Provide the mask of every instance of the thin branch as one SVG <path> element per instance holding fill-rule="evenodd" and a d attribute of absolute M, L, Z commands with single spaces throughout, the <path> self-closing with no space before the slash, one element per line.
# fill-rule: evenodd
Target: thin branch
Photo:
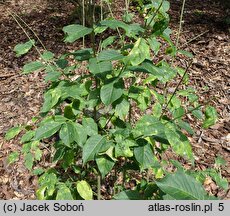
<path fill-rule="evenodd" d="M 175 89 L 172 95 L 164 108 L 164 110 L 161 115 L 159 119 L 161 119 L 164 114 L 165 114 L 166 110 L 172 99 L 175 95 L 184 78 L 188 71 L 188 70 L 192 64 L 193 61 L 191 60 L 186 69 L 180 80 Z"/>

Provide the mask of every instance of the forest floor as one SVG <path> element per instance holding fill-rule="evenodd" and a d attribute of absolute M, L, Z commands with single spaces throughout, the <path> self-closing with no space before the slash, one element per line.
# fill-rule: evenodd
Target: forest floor
<path fill-rule="evenodd" d="M 23 57 L 17 58 L 13 50 L 15 45 L 22 42 L 27 41 L 26 36 L 9 13 L 9 11 L 14 12 L 21 16 L 26 23 L 32 28 L 43 42 L 47 49 L 59 55 L 69 50 L 77 49 L 76 44 L 67 45 L 63 41 L 63 36 L 62 27 L 69 24 L 69 16 L 73 8 L 70 3 L 41 0 L 34 1 L 30 0 L 8 1 L 0 4 L 0 123 L 0 199 L 35 199 L 35 191 L 37 187 L 37 177 L 31 176 L 24 166 L 21 160 L 12 165 L 8 165 L 6 161 L 7 155 L 12 151 L 21 149 L 21 145 L 18 138 L 8 141 L 4 141 L 4 134 L 10 127 L 27 123 L 33 116 L 38 115 L 42 100 L 43 91 L 46 85 L 43 81 L 43 76 L 40 72 L 28 75 L 21 75 L 21 69 L 24 63 L 38 58 L 38 54 L 34 51 Z M 196 159 L 196 169 L 202 170 L 215 167 L 215 159 L 218 155 L 226 160 L 227 165 L 221 169 L 222 175 L 230 182 L 230 75 L 229 71 L 230 59 L 230 45 L 229 35 L 230 31 L 229 20 L 229 11 L 223 6 L 211 0 L 186 0 L 183 29 L 180 39 L 180 46 L 186 50 L 194 54 L 194 63 L 189 72 L 191 82 L 195 87 L 202 103 L 205 103 L 211 100 L 211 104 L 216 107 L 219 117 L 218 123 L 209 129 L 204 131 L 200 128 L 196 127 L 196 133 L 190 138 Z M 172 38 L 175 42 L 175 34 L 178 28 L 179 18 L 181 5 L 181 1 L 177 0 L 171 0 L 171 10 L 170 8 L 171 21 L 170 25 L 174 33 Z M 224 191 L 217 186 L 214 181 L 208 179 L 205 183 L 205 187 L 208 192 L 223 199 L 230 199 L 230 190 Z M 181 58 L 177 61 L 180 66 L 185 66 L 185 59 Z M 43 167 L 49 167 L 49 162 L 44 160 Z M 118 1 L 117 7 L 122 7 L 123 1 Z M 194 121 L 191 117 L 190 121 Z"/>

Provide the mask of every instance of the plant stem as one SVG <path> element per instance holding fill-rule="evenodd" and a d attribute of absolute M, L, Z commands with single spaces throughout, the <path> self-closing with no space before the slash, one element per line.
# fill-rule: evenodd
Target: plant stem
<path fill-rule="evenodd" d="M 83 18 L 82 23 L 84 27 L 85 25 L 85 19 L 86 21 L 85 16 L 85 2 L 86 1 L 82 0 L 82 14 Z M 85 48 L 85 36 L 83 36 L 83 48 Z"/>
<path fill-rule="evenodd" d="M 145 23 L 145 27 L 148 28 L 156 16 L 163 4 L 164 0 L 162 0 L 161 3 L 157 9 L 153 16 L 147 26 L 147 20 Z"/>
<path fill-rule="evenodd" d="M 126 168 L 127 167 L 123 168 L 123 186 L 125 189 L 126 175 Z M 126 166 L 127 162 L 127 158 L 125 158 L 125 161 L 124 166 Z"/>
<path fill-rule="evenodd" d="M 176 45 L 175 49 L 177 50 L 179 42 L 179 40 L 181 32 L 183 20 L 183 17 L 185 5 L 186 0 L 183 0 L 181 11 L 180 16 L 180 20 L 178 32 L 176 41 Z"/>
<path fill-rule="evenodd" d="M 114 16 L 109 2 L 106 1 L 108 7 L 111 15 L 112 17 L 113 19 L 114 17 Z M 120 31 L 118 27 L 116 28 L 118 33 L 118 34 L 120 38 L 121 40 L 122 38 L 122 36 Z"/>
<path fill-rule="evenodd" d="M 97 199 L 100 200 L 101 200 L 101 178 L 100 174 L 98 174 L 97 183 Z"/>
<path fill-rule="evenodd" d="M 172 99 L 175 95 L 184 78 L 188 71 L 188 70 L 192 64 L 193 61 L 191 60 L 188 65 L 185 71 L 176 87 L 172 95 L 164 108 L 164 110 L 161 115 L 159 119 L 161 119 L 164 114 L 165 114 L 166 110 Z"/>

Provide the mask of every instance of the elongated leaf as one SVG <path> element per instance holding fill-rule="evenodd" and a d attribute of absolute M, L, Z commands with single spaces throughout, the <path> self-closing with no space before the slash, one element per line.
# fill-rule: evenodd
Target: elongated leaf
<path fill-rule="evenodd" d="M 17 44 L 14 48 L 15 53 L 16 51 L 16 56 L 19 57 L 22 55 L 26 54 L 33 46 L 35 44 L 35 40 L 31 40 L 27 41 L 28 42 L 21 44 Z"/>
<path fill-rule="evenodd" d="M 24 161 L 25 159 L 25 167 L 29 170 L 31 170 L 33 166 L 34 159 L 34 155 L 33 157 L 32 153 L 28 152 L 30 153 L 25 154 Z"/>
<path fill-rule="evenodd" d="M 61 127 L 62 123 L 53 121 L 51 121 L 41 126 L 36 130 L 35 135 L 35 139 L 38 140 L 39 140 L 50 137 L 51 136 L 57 132 Z"/>
<path fill-rule="evenodd" d="M 123 191 L 119 193 L 114 196 L 114 199 L 119 200 L 141 200 L 143 199 L 139 193 L 139 192 L 135 190 L 131 191 L 133 190 L 125 190 L 127 191 Z"/>
<path fill-rule="evenodd" d="M 61 72 L 55 71 L 50 71 L 50 73 L 49 71 L 45 77 L 45 80 L 46 82 L 51 81 L 55 81 L 59 80 L 60 76 L 61 76 Z"/>
<path fill-rule="evenodd" d="M 79 141 L 79 135 L 73 122 L 67 122 L 63 124 L 59 133 L 60 138 L 63 142 L 65 145 L 70 147 L 70 144 L 75 141 Z"/>
<path fill-rule="evenodd" d="M 206 192 L 201 184 L 202 183 L 197 182 L 193 177 L 188 175 L 183 172 L 178 172 L 174 174 L 168 174 L 166 177 L 159 181 L 156 181 L 157 186 L 165 193 L 178 200 L 202 200 L 206 199 Z"/>
<path fill-rule="evenodd" d="M 89 161 L 92 160 L 94 160 L 96 154 L 98 153 L 101 148 L 106 142 L 106 138 L 100 135 L 94 135 L 88 139 L 83 147 L 83 162 L 84 164 Z"/>
<path fill-rule="evenodd" d="M 93 192 L 90 186 L 86 181 L 82 180 L 83 181 L 78 181 L 77 184 L 77 190 L 80 196 L 85 200 L 92 200 L 93 198 Z"/>
<path fill-rule="evenodd" d="M 176 131 L 173 125 L 171 125 L 168 123 L 165 128 L 165 133 L 168 140 L 174 151 L 179 155 L 186 157 L 191 160 L 193 160 L 193 154 L 191 146 L 188 139 L 185 135 L 178 131 Z"/>
<path fill-rule="evenodd" d="M 75 140 L 80 147 L 84 147 L 83 146 L 85 143 L 87 139 L 87 132 L 85 128 L 80 124 L 76 123 L 75 125 L 77 133 L 79 134 L 79 140 Z"/>
<path fill-rule="evenodd" d="M 150 56 L 150 50 L 148 44 L 147 44 L 145 39 L 141 38 L 139 38 L 135 43 L 133 48 L 127 57 L 127 58 L 131 63 L 134 66 L 136 66 L 140 64 L 147 58 Z"/>
<path fill-rule="evenodd" d="M 82 123 L 83 126 L 86 131 L 86 133 L 90 136 L 99 134 L 98 133 L 98 127 L 94 120 L 95 119 L 89 118 L 83 118 Z"/>
<path fill-rule="evenodd" d="M 113 160 L 105 156 L 99 156 L 101 157 L 97 157 L 96 160 L 97 165 L 103 179 L 109 172 L 110 172 L 113 167 L 115 163 Z"/>
<path fill-rule="evenodd" d="M 55 54 L 49 51 L 45 51 L 42 55 L 42 57 L 41 55 L 42 59 L 46 60 L 44 61 L 48 61 L 52 59 L 53 59 L 54 55 Z"/>
<path fill-rule="evenodd" d="M 27 131 L 22 137 L 20 141 L 22 143 L 28 142 L 34 137 L 35 131 Z"/>
<path fill-rule="evenodd" d="M 134 150 L 134 155 L 137 161 L 139 162 L 141 169 L 147 169 L 151 167 L 155 167 L 160 165 L 159 164 L 158 161 L 156 157 L 153 153 L 153 151 L 149 143 L 147 143 L 147 144 L 143 146 L 137 147 Z"/>
<path fill-rule="evenodd" d="M 14 163 L 15 162 L 19 159 L 19 152 L 15 151 L 11 153 L 7 158 L 7 163 L 10 164 Z"/>
<path fill-rule="evenodd" d="M 73 200 L 73 197 L 70 190 L 65 184 L 62 184 L 58 186 L 57 197 L 56 195 L 56 200 Z"/>
<path fill-rule="evenodd" d="M 101 88 L 100 95 L 102 102 L 107 106 L 109 105 L 121 97 L 123 93 L 123 83 L 121 81 L 115 82 L 115 81 L 108 84 L 106 84 Z"/>
<path fill-rule="evenodd" d="M 184 50 L 178 50 L 178 54 L 179 53 L 186 56 L 190 58 L 193 58 L 194 57 L 192 53 Z"/>
<path fill-rule="evenodd" d="M 203 123 L 202 127 L 206 129 L 207 128 L 215 124 L 217 120 L 218 116 L 217 118 L 217 113 L 215 108 L 211 106 L 208 106 L 205 111 L 205 119 Z"/>
<path fill-rule="evenodd" d="M 125 140 L 119 135 L 116 136 L 116 141 L 117 143 L 115 147 L 115 156 L 118 157 L 122 156 L 125 157 L 133 157 L 133 149 L 131 149 L 132 147 L 137 146 L 139 146 L 135 143 L 137 142 L 132 141 L 127 139 Z"/>
<path fill-rule="evenodd" d="M 32 72 L 36 71 L 44 67 L 43 63 L 42 63 L 38 61 L 36 61 L 28 63 L 23 66 L 23 74 L 28 74 Z"/>
<path fill-rule="evenodd" d="M 97 59 L 99 60 L 97 61 L 110 61 L 119 60 L 123 58 L 124 56 L 119 53 L 118 51 L 114 50 L 102 50 L 104 51 L 100 52 Z"/>
<path fill-rule="evenodd" d="M 155 55 L 157 55 L 160 49 L 161 43 L 158 42 L 156 38 L 157 37 L 152 37 L 147 40 L 151 48 Z"/>
<path fill-rule="evenodd" d="M 130 106 L 129 102 L 125 99 L 123 99 L 120 103 L 116 105 L 115 110 L 116 115 L 118 115 L 120 119 L 124 120 L 127 115 L 129 111 Z"/>
<path fill-rule="evenodd" d="M 157 135 L 162 136 L 160 135 L 164 136 L 164 128 L 165 128 L 163 124 L 159 121 L 159 119 L 153 116 L 149 115 L 144 115 L 137 123 L 135 128 L 134 129 L 135 135 L 136 133 L 138 137 L 139 135 L 150 136 Z"/>
<path fill-rule="evenodd" d="M 164 83 L 168 82 L 169 81 L 174 78 L 177 74 L 177 71 L 169 66 L 167 63 L 165 63 L 160 66 L 155 66 L 152 62 L 148 61 L 145 61 L 140 65 L 128 67 L 129 70 L 139 72 L 149 73 L 153 75 L 157 79 Z"/>
<path fill-rule="evenodd" d="M 85 27 L 81 25 L 72 24 L 72 25 L 65 26 L 63 29 L 64 33 L 67 34 L 67 35 L 64 41 L 66 42 L 70 42 L 71 43 L 82 37 L 84 37 L 84 36 L 89 34 L 93 31 L 91 30 L 93 29 Z"/>
<path fill-rule="evenodd" d="M 118 36 L 110 36 L 104 40 L 101 45 L 102 48 L 106 48 L 108 46 L 112 44 L 117 37 Z"/>
<path fill-rule="evenodd" d="M 126 30 L 126 34 L 129 38 L 130 37 L 137 39 L 135 38 L 145 32 L 145 29 L 141 27 L 142 26 L 138 23 L 131 23 L 133 24 L 129 24 L 127 28 L 124 30 Z"/>
<path fill-rule="evenodd" d="M 84 49 L 78 50 L 73 53 L 70 54 L 74 55 L 75 59 L 79 61 L 89 60 L 92 56 L 93 54 L 93 50 L 90 48 L 86 48 Z"/>
<path fill-rule="evenodd" d="M 103 26 L 105 26 L 115 30 L 117 28 L 124 28 L 122 29 L 126 30 L 128 29 L 128 25 L 125 23 L 121 21 L 114 19 L 110 20 L 104 20 L 99 23 Z"/>
<path fill-rule="evenodd" d="M 47 91 L 44 95 L 44 103 L 41 110 L 41 113 L 45 113 L 50 111 L 58 102 L 61 96 L 62 96 L 62 92 L 61 89 L 57 88 L 53 88 L 55 89 L 51 89 Z"/>
<path fill-rule="evenodd" d="M 12 139 L 16 136 L 22 131 L 23 127 L 19 126 L 14 126 L 16 127 L 11 128 L 7 131 L 5 135 L 5 139 L 8 140 Z"/>
<path fill-rule="evenodd" d="M 194 133 L 194 132 L 189 123 L 186 122 L 181 120 L 178 120 L 178 124 L 181 129 L 185 129 L 189 134 L 193 135 Z"/>
<path fill-rule="evenodd" d="M 92 74 L 97 75 L 103 76 L 112 71 L 112 63 L 108 61 L 101 62 L 97 62 L 97 59 L 95 58 L 89 60 L 89 69 Z"/>

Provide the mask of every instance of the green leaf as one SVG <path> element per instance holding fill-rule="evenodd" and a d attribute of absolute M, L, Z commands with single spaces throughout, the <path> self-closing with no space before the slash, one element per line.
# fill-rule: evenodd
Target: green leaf
<path fill-rule="evenodd" d="M 66 117 L 66 118 L 74 120 L 76 116 L 75 117 L 74 110 L 73 111 L 72 106 L 68 105 L 66 107 L 65 105 L 64 112 L 64 117 Z"/>
<path fill-rule="evenodd" d="M 123 84 L 122 80 L 118 80 L 120 81 L 114 81 L 107 84 L 103 85 L 100 91 L 100 96 L 103 103 L 107 106 L 109 105 L 121 97 L 123 93 Z"/>
<path fill-rule="evenodd" d="M 105 26 L 115 30 L 118 28 L 124 28 L 122 29 L 126 30 L 128 29 L 128 25 L 121 21 L 114 19 L 110 19 L 112 20 L 104 20 L 100 22 L 101 27 L 102 26 Z"/>
<path fill-rule="evenodd" d="M 128 23 L 132 22 L 133 16 L 134 18 L 134 14 L 132 13 L 130 13 L 126 11 L 124 15 L 122 16 L 122 20 L 127 23 Z"/>
<path fill-rule="evenodd" d="M 113 160 L 105 156 L 100 156 L 96 158 L 96 161 L 97 165 L 103 179 L 110 171 L 111 171 L 115 163 Z"/>
<path fill-rule="evenodd" d="M 47 91 L 44 95 L 44 103 L 41 109 L 41 113 L 45 113 L 50 111 L 58 102 L 61 96 L 62 96 L 62 92 L 61 89 L 57 88 L 53 88 L 55 89 L 51 89 Z"/>
<path fill-rule="evenodd" d="M 114 50 L 110 49 L 112 50 L 104 50 L 98 54 L 98 58 L 97 56 L 98 61 L 108 61 L 121 60 L 124 56 L 119 53 L 118 51 Z"/>
<path fill-rule="evenodd" d="M 101 45 L 102 48 L 105 48 L 110 45 L 113 44 L 113 43 L 117 37 L 118 36 L 110 36 L 104 40 L 103 41 Z"/>
<path fill-rule="evenodd" d="M 32 175 L 37 175 L 37 176 L 42 174 L 43 172 L 44 174 L 44 170 L 41 168 L 38 168 L 34 169 L 32 173 L 34 174 Z"/>
<path fill-rule="evenodd" d="M 94 159 L 96 155 L 104 144 L 106 143 L 106 138 L 100 135 L 94 135 L 88 139 L 83 147 L 83 162 L 84 164 L 89 161 Z"/>
<path fill-rule="evenodd" d="M 150 57 L 150 50 L 148 44 L 147 44 L 145 39 L 141 38 L 139 38 L 135 43 L 133 48 L 127 57 L 127 60 L 134 66 L 136 66 L 140 64 L 146 59 Z"/>
<path fill-rule="evenodd" d="M 35 131 L 27 131 L 22 137 L 20 141 L 21 143 L 25 143 L 30 141 L 34 136 L 35 135 Z"/>
<path fill-rule="evenodd" d="M 185 112 L 184 108 L 180 106 L 180 102 L 177 104 L 181 107 L 176 108 L 173 106 L 172 105 L 173 110 L 172 114 L 174 118 L 179 119 L 180 119 L 184 116 Z"/>
<path fill-rule="evenodd" d="M 184 50 L 178 50 L 177 52 L 190 58 L 193 58 L 194 56 L 192 53 Z"/>
<path fill-rule="evenodd" d="M 192 111 L 192 113 L 196 118 L 200 120 L 203 119 L 203 114 L 201 110 L 197 109 L 196 109 Z"/>
<path fill-rule="evenodd" d="M 62 58 L 61 58 L 56 61 L 56 65 L 60 68 L 63 69 L 67 68 L 68 64 L 68 61 L 66 59 Z"/>
<path fill-rule="evenodd" d="M 95 119 L 89 118 L 83 118 L 82 123 L 83 126 L 86 131 L 86 133 L 90 136 L 97 135 L 98 133 L 98 127 L 94 120 Z"/>
<path fill-rule="evenodd" d="M 165 128 L 163 124 L 159 121 L 159 119 L 154 116 L 148 115 L 144 115 L 137 123 L 135 128 L 134 129 L 135 135 L 136 133 L 138 137 L 140 135 L 149 136 L 158 135 L 160 136 L 164 134 L 164 128 Z"/>
<path fill-rule="evenodd" d="M 165 193 L 177 200 L 202 200 L 206 199 L 206 192 L 202 186 L 202 184 L 198 182 L 191 176 L 179 171 L 180 172 L 178 172 L 174 174 L 168 174 L 166 177 L 159 181 L 156 181 L 157 186 Z"/>
<path fill-rule="evenodd" d="M 84 147 L 83 146 L 85 143 L 87 139 L 87 132 L 85 128 L 86 127 L 84 127 L 80 124 L 76 123 L 75 125 L 77 133 L 79 134 L 79 140 L 75 140 L 80 147 Z"/>
<path fill-rule="evenodd" d="M 74 149 L 70 149 L 66 150 L 64 155 L 63 157 L 63 161 L 61 165 L 64 170 L 67 171 L 72 164 L 74 164 L 74 161 L 75 151 L 72 150 Z"/>
<path fill-rule="evenodd" d="M 15 151 L 11 153 L 7 158 L 7 163 L 10 164 L 14 163 L 14 162 L 18 161 L 19 157 L 19 152 Z"/>
<path fill-rule="evenodd" d="M 97 75 L 103 76 L 112 71 L 112 63 L 108 61 L 101 62 L 97 62 L 97 59 L 95 58 L 91 58 L 89 61 L 89 69 L 92 74 Z"/>
<path fill-rule="evenodd" d="M 53 160 L 51 161 L 56 162 L 60 160 L 64 158 L 63 157 L 65 153 L 66 149 L 61 147 L 62 148 L 57 148 L 55 153 L 53 157 Z"/>
<path fill-rule="evenodd" d="M 209 175 L 211 176 L 218 186 L 226 191 L 229 189 L 229 184 L 227 179 L 222 177 L 220 173 L 217 173 L 215 170 L 214 172 L 210 172 Z"/>
<path fill-rule="evenodd" d="M 136 159 L 140 165 L 141 169 L 147 169 L 153 167 L 159 166 L 159 165 L 158 161 L 156 157 L 153 153 L 153 151 L 151 146 L 148 142 L 146 145 L 142 146 L 141 146 L 134 148 L 134 155 Z"/>
<path fill-rule="evenodd" d="M 80 196 L 85 200 L 92 200 L 93 198 L 93 192 L 90 186 L 86 181 L 82 180 L 83 181 L 78 181 L 77 184 L 77 190 Z"/>
<path fill-rule="evenodd" d="M 28 42 L 21 44 L 17 44 L 14 48 L 15 53 L 16 51 L 16 56 L 19 57 L 22 55 L 26 54 L 33 46 L 35 44 L 35 40 L 31 39 L 33 40 L 26 41 Z"/>
<path fill-rule="evenodd" d="M 44 67 L 43 63 L 42 63 L 38 61 L 36 61 L 28 63 L 23 66 L 23 74 L 28 74 L 32 72 L 36 71 Z"/>
<path fill-rule="evenodd" d="M 155 102 L 153 106 L 152 112 L 154 117 L 155 116 L 157 118 L 159 118 L 161 116 L 162 112 L 162 107 L 160 103 L 159 102 Z"/>
<path fill-rule="evenodd" d="M 150 46 L 150 47 L 154 53 L 156 55 L 157 55 L 160 49 L 161 43 L 158 42 L 156 38 L 157 37 L 152 37 L 148 39 L 147 38 L 148 43 Z"/>
<path fill-rule="evenodd" d="M 175 129 L 174 126 L 169 123 L 167 123 L 165 127 L 165 133 L 168 140 L 174 151 L 179 155 L 184 157 L 185 156 L 189 159 L 193 161 L 193 155 L 192 148 L 187 137 L 183 134 Z"/>
<path fill-rule="evenodd" d="M 142 35 L 145 31 L 145 29 L 141 27 L 142 26 L 138 23 L 131 23 L 133 24 L 129 24 L 126 29 L 126 36 L 131 38 L 135 38 L 136 40 L 137 36 Z"/>
<path fill-rule="evenodd" d="M 217 118 L 217 113 L 215 108 L 211 106 L 208 106 L 205 111 L 205 119 L 202 126 L 205 130 L 206 129 L 215 124 L 217 120 L 218 116 Z"/>
<path fill-rule="evenodd" d="M 93 29 L 85 27 L 81 25 L 72 24 L 72 25 L 65 26 L 63 29 L 64 33 L 67 34 L 67 35 L 64 41 L 66 42 L 70 42 L 71 43 L 82 37 L 91 33 Z"/>
<path fill-rule="evenodd" d="M 73 200 L 73 197 L 69 188 L 64 184 L 60 184 L 58 187 L 57 196 L 56 195 L 56 200 Z"/>
<path fill-rule="evenodd" d="M 31 170 L 33 166 L 34 159 L 34 155 L 33 157 L 32 153 L 28 152 L 30 153 L 25 154 L 24 161 L 25 159 L 25 167 L 29 170 Z"/>
<path fill-rule="evenodd" d="M 51 121 L 41 126 L 36 130 L 35 134 L 35 138 L 36 140 L 40 140 L 46 138 L 47 138 L 55 134 L 61 127 L 62 123 L 53 121 Z"/>
<path fill-rule="evenodd" d="M 120 119 L 125 120 L 125 118 L 128 114 L 129 112 L 130 106 L 129 102 L 125 99 L 123 98 L 121 102 L 120 103 L 116 105 L 115 109 L 115 113 Z"/>
<path fill-rule="evenodd" d="M 47 72 L 47 73 L 45 77 L 45 81 L 47 82 L 50 81 L 55 81 L 59 80 L 60 76 L 62 75 L 61 72 L 55 71 L 51 71 Z"/>
<path fill-rule="evenodd" d="M 114 199 L 119 200 L 141 200 L 143 199 L 139 193 L 138 191 L 134 190 L 125 190 L 127 191 L 123 191 L 119 193 L 114 196 Z"/>
<path fill-rule="evenodd" d="M 141 65 L 133 66 L 128 67 L 129 70 L 137 72 L 140 72 L 149 73 L 156 77 L 155 78 L 159 80 L 163 83 L 165 83 L 171 80 L 177 75 L 177 71 L 165 62 L 162 62 L 160 66 L 156 67 L 152 62 L 145 60 Z"/>
<path fill-rule="evenodd" d="M 79 141 L 79 134 L 77 132 L 75 125 L 75 123 L 69 121 L 69 122 L 64 123 L 61 128 L 59 132 L 60 139 L 61 139 L 66 146 L 70 147 L 71 143 L 75 141 Z"/>
<path fill-rule="evenodd" d="M 54 55 L 55 54 L 49 51 L 45 51 L 42 55 L 43 56 L 41 56 L 43 60 L 48 61 L 53 59 Z"/>
<path fill-rule="evenodd" d="M 178 120 L 178 124 L 181 129 L 185 129 L 191 136 L 192 134 L 193 136 L 194 132 L 189 123 L 186 122 L 181 120 Z"/>
<path fill-rule="evenodd" d="M 42 151 L 38 148 L 36 148 L 34 152 L 34 157 L 36 160 L 40 160 L 42 156 Z"/>
<path fill-rule="evenodd" d="M 116 157 L 120 157 L 122 156 L 127 158 L 129 157 L 133 157 L 133 149 L 131 149 L 132 147 L 137 146 L 136 142 L 126 139 L 122 139 L 124 138 L 120 135 L 122 134 L 118 134 L 115 139 L 117 143 L 115 147 L 115 155 Z"/>
<path fill-rule="evenodd" d="M 227 165 L 227 161 L 222 157 L 221 156 L 217 156 L 215 159 L 215 166 L 217 166 L 218 167 Z"/>
<path fill-rule="evenodd" d="M 74 55 L 75 59 L 79 61 L 89 60 L 92 56 L 93 54 L 93 50 L 90 48 L 86 48 L 84 49 L 78 50 L 70 54 Z"/>
<path fill-rule="evenodd" d="M 24 128 L 20 126 L 16 126 L 12 128 L 11 128 L 7 131 L 5 135 L 5 139 L 8 140 L 12 139 L 20 133 L 23 129 Z"/>

